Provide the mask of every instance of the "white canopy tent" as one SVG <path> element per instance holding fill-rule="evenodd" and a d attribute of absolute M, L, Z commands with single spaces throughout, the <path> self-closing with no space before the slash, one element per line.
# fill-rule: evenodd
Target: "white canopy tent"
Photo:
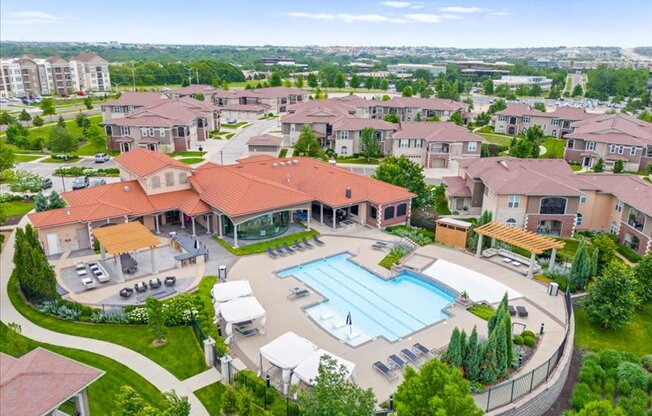
<path fill-rule="evenodd" d="M 346 379 L 352 379 L 355 369 L 355 364 L 322 349 L 318 349 L 310 354 L 292 371 L 291 384 L 297 384 L 301 381 L 312 386 L 315 382 L 318 375 L 318 371 L 322 356 L 327 355 L 335 359 L 337 368 L 344 366 L 347 372 Z"/>
<path fill-rule="evenodd" d="M 262 375 L 263 369 L 263 358 L 275 366 L 282 370 L 283 389 L 283 393 L 287 395 L 292 372 L 305 358 L 318 350 L 317 346 L 308 340 L 297 335 L 290 331 L 285 333 L 259 349 L 258 375 Z"/>
<path fill-rule="evenodd" d="M 233 333 L 233 324 L 260 319 L 263 327 L 266 325 L 266 312 L 255 297 L 249 296 L 250 297 L 237 298 L 219 305 L 222 317 L 226 323 L 226 333 L 227 337 L 226 342 L 229 342 Z"/>
<path fill-rule="evenodd" d="M 220 303 L 226 302 L 239 297 L 243 297 L 251 295 L 253 293 L 248 280 L 242 280 L 238 281 L 231 281 L 220 283 L 216 283 L 211 290 L 211 295 L 214 301 Z"/>

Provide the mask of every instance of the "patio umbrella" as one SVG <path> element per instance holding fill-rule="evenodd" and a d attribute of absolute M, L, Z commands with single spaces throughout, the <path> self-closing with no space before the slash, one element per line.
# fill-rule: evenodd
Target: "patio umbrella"
<path fill-rule="evenodd" d="M 352 333 L 352 318 L 350 310 L 347 315 L 346 321 L 346 325 L 350 326 L 349 327 L 350 333 Z"/>
<path fill-rule="evenodd" d="M 199 239 L 195 239 L 194 245 L 194 249 L 199 249 L 200 245 L 199 241 L 197 240 Z"/>

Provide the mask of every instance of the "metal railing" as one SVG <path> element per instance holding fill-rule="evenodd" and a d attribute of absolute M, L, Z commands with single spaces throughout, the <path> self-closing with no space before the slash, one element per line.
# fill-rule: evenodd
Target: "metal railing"
<path fill-rule="evenodd" d="M 570 325 L 570 319 L 572 319 L 572 305 L 569 291 L 564 293 L 566 311 L 569 324 L 566 326 L 566 333 L 560 345 L 548 360 L 529 372 L 513 379 L 492 387 L 481 393 L 473 394 L 474 399 L 477 405 L 486 412 L 511 403 L 523 396 L 531 392 L 542 384 L 546 382 L 550 376 L 555 370 L 565 350 L 568 338 Z"/>
<path fill-rule="evenodd" d="M 202 350 L 204 349 L 204 342 L 208 337 L 204 333 L 196 319 L 194 317 L 191 321 L 191 327 L 199 343 Z M 221 373 L 222 372 L 221 363 L 221 359 L 224 355 L 213 345 L 212 349 L 213 357 L 213 364 L 216 369 Z"/>

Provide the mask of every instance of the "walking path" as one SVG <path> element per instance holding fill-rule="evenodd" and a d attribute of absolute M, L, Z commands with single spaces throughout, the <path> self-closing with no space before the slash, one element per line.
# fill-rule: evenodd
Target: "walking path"
<path fill-rule="evenodd" d="M 180 380 L 155 362 L 132 350 L 118 345 L 103 341 L 58 333 L 38 326 L 23 316 L 15 309 L 8 296 L 6 288 L 14 267 L 13 260 L 15 233 L 12 233 L 5 245 L 3 251 L 0 255 L 0 281 L 2 289 L 0 293 L 0 320 L 5 323 L 15 322 L 21 326 L 23 335 L 36 341 L 93 352 L 110 358 L 132 369 L 162 392 L 174 390 L 179 396 L 187 396 L 191 406 L 191 416 L 209 416 L 208 411 L 192 392 L 198 388 L 220 381 L 221 377 L 218 372 L 209 370 L 184 381 Z M 27 220 L 25 216 L 18 225 L 22 227 L 27 224 Z"/>

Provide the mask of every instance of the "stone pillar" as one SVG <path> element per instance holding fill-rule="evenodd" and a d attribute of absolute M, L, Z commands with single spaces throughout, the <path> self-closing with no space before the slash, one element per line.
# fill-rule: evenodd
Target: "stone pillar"
<path fill-rule="evenodd" d="M 155 216 L 154 214 L 155 226 L 155 230 L 156 234 L 160 234 L 159 216 L 157 213 Z"/>
<path fill-rule="evenodd" d="M 223 236 L 223 227 L 224 229 L 223 220 L 223 216 L 220 214 L 218 217 L 218 234 L 221 239 Z"/>
<path fill-rule="evenodd" d="M 552 248 L 552 254 L 551 252 L 550 262 L 548 268 L 548 270 L 552 271 L 553 269 L 556 258 L 557 250 L 556 248 Z"/>
<path fill-rule="evenodd" d="M 84 388 L 75 398 L 75 406 L 76 410 L 80 416 L 90 416 L 90 412 L 89 403 L 86 390 Z"/>
<path fill-rule="evenodd" d="M 309 230 L 311 227 L 311 215 L 312 211 L 313 210 L 310 209 L 306 210 L 307 214 L 307 226 Z"/>
<path fill-rule="evenodd" d="M 192 236 L 195 237 L 196 237 L 195 220 L 195 216 L 191 216 L 192 230 Z"/>
<path fill-rule="evenodd" d="M 153 274 L 159 273 L 158 272 L 156 264 L 155 247 L 153 247 L 150 249 L 151 255 L 152 273 Z"/>
<path fill-rule="evenodd" d="M 334 233 L 336 230 L 336 215 L 337 209 L 333 208 L 332 211 L 332 229 Z"/>
<path fill-rule="evenodd" d="M 103 245 L 101 243 L 100 245 L 100 251 L 101 259 L 104 260 L 106 259 L 106 251 Z"/>
<path fill-rule="evenodd" d="M 211 222 L 212 218 L 211 214 L 205 214 L 205 222 L 207 230 L 207 232 L 205 233 L 210 234 L 211 232 Z"/>
<path fill-rule="evenodd" d="M 536 260 L 536 256 L 535 253 L 531 253 L 530 261 L 528 269 L 527 277 L 530 279 L 532 279 L 533 275 L 534 265 Z"/>
<path fill-rule="evenodd" d="M 225 383 L 232 384 L 233 382 L 234 370 L 232 364 L 232 359 L 230 355 L 224 355 L 220 360 L 221 364 L 221 368 L 222 380 Z"/>
<path fill-rule="evenodd" d="M 324 225 L 323 209 L 323 205 L 320 201 L 320 222 Z"/>
<path fill-rule="evenodd" d="M 236 224 L 234 224 L 234 246 L 232 247 L 237 248 L 238 246 L 238 225 Z"/>
<path fill-rule="evenodd" d="M 496 239 L 494 238 L 492 238 L 491 241 L 491 248 L 495 248 Z"/>
<path fill-rule="evenodd" d="M 185 228 L 184 216 L 183 212 L 179 211 L 179 214 L 181 226 L 180 228 Z"/>
<path fill-rule="evenodd" d="M 119 255 L 117 254 L 115 255 L 114 256 L 114 260 L 115 258 L 117 264 L 118 282 L 122 283 L 123 282 L 125 281 L 124 278 L 122 267 L 122 263 Z"/>
<path fill-rule="evenodd" d="M 215 346 L 215 342 L 210 336 L 203 341 L 204 354 L 205 362 L 207 366 L 212 366 L 215 364 L 214 359 L 214 355 L 213 350 Z"/>
<path fill-rule="evenodd" d="M 483 235 L 479 234 L 478 235 L 478 239 L 476 253 L 476 257 L 480 257 L 482 253 L 483 239 Z"/>

